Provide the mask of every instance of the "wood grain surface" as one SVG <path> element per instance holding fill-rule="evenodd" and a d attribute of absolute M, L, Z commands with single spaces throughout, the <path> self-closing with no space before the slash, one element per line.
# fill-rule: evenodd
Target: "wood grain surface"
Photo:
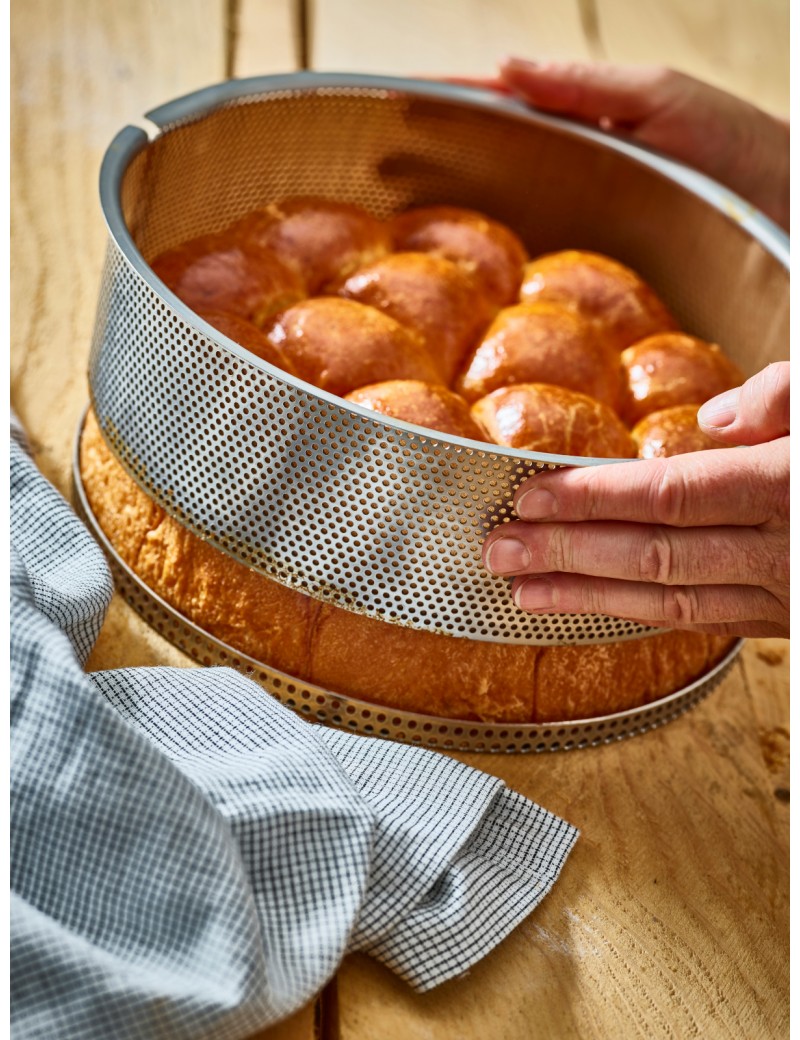
<path fill-rule="evenodd" d="M 784 711 L 787 644 L 779 641 L 752 641 L 735 673 L 698 708 L 660 730 L 593 751 L 530 757 L 456 756 L 504 779 L 510 786 L 564 816 L 581 829 L 581 837 L 554 891 L 508 939 L 466 976 L 419 998 L 387 972 L 364 957 L 348 959 L 339 974 L 341 1040 L 384 1037 L 520 1040 L 530 1037 L 630 1038 L 727 1037 L 745 1039 L 788 1036 L 788 735 Z"/>
<path fill-rule="evenodd" d="M 788 854 L 789 778 L 788 643 L 753 640 L 721 687 L 691 713 L 659 730 L 606 748 L 541 756 L 458 756 L 569 819 L 583 834 L 554 891 L 528 919 L 468 975 L 421 997 L 364 957 L 347 958 L 337 979 L 340 1040 L 455 1040 L 622 1037 L 782 1038 L 788 1035 Z M 12 305 L 11 400 L 29 432 L 38 463 L 55 485 L 68 494 L 73 433 L 87 396 L 85 373 L 106 237 L 96 193 L 100 158 L 115 132 L 154 105 L 225 77 L 291 70 L 307 62 L 319 68 L 396 73 L 489 74 L 500 55 L 510 52 L 541 58 L 593 58 L 670 64 L 718 83 L 780 113 L 788 110 L 787 0 L 640 0 L 566 0 L 550 5 L 513 0 L 383 0 L 369 5 L 346 0 L 14 0 L 12 7 Z M 158 664 L 193 665 L 115 598 L 89 668 Z M 260 1039 L 311 1040 L 317 1030 L 313 1005 Z"/>

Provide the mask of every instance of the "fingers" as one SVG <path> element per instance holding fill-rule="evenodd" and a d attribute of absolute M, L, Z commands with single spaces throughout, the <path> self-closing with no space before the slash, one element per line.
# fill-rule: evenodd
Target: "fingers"
<path fill-rule="evenodd" d="M 632 619 L 658 627 L 723 632 L 731 634 L 788 635 L 788 609 L 783 600 L 765 589 L 733 585 L 667 586 L 599 578 L 576 578 L 563 574 L 548 574 L 517 578 L 511 587 L 514 600 L 518 608 L 536 613 L 600 614 Z"/>
<path fill-rule="evenodd" d="M 730 525 L 743 526 L 767 524 L 788 516 L 789 438 L 782 438 L 767 444 L 705 451 L 663 459 L 643 460 L 544 472 L 525 481 L 516 492 L 514 504 L 518 518 L 527 521 L 619 520 L 681 527 Z"/>
<path fill-rule="evenodd" d="M 593 522 L 578 524 L 528 524 L 518 521 L 504 525 L 487 538 L 484 549 L 484 565 L 493 573 L 501 575 L 546 574 L 553 572 L 622 580 L 628 582 L 675 586 L 702 584 L 777 587 L 788 583 L 788 546 L 784 546 L 782 534 L 750 528 L 723 527 L 682 529 L 640 524 Z"/>
<path fill-rule="evenodd" d="M 660 104 L 668 78 L 677 74 L 654 68 L 627 68 L 608 65 L 559 62 L 535 63 L 516 58 L 508 58 L 500 65 L 500 78 L 511 88 L 536 107 L 585 119 L 597 121 L 604 117 L 616 122 L 635 124 L 650 115 Z"/>
<path fill-rule="evenodd" d="M 542 473 L 521 485 L 514 505 L 521 520 L 501 525 L 486 538 L 483 563 L 491 572 L 514 577 L 513 594 L 520 609 L 548 613 L 595 613 L 635 620 L 658 627 L 681 628 L 735 635 L 787 636 L 789 612 L 788 436 L 766 444 L 695 453 L 671 458 Z"/>
<path fill-rule="evenodd" d="M 708 434 L 724 443 L 755 445 L 789 434 L 790 384 L 790 366 L 788 362 L 779 362 L 770 365 L 748 380 L 741 387 L 730 390 L 706 402 L 698 412 L 698 423 Z"/>

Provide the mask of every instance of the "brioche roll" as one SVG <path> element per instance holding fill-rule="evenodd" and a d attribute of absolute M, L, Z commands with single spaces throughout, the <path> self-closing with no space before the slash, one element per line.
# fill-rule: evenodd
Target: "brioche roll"
<path fill-rule="evenodd" d="M 263 360 L 292 374 L 297 374 L 288 356 L 268 339 L 264 332 L 250 322 L 237 316 L 218 311 L 197 311 L 206 321 L 224 335 L 236 342 Z"/>
<path fill-rule="evenodd" d="M 80 465 L 83 484 L 92 511 L 122 560 L 162 599 L 214 637 L 280 671 L 338 693 L 388 707 L 448 718 L 518 723 L 557 721 L 595 716 L 646 703 L 690 683 L 720 659 L 732 640 L 693 633 L 670 633 L 608 645 L 576 647 L 515 646 L 447 637 L 370 619 L 312 599 L 279 584 L 227 556 L 181 526 L 152 501 L 126 473 L 106 445 L 93 414 L 89 412 L 81 440 Z"/>
<path fill-rule="evenodd" d="M 623 373 L 618 354 L 610 349 L 596 333 L 593 324 L 578 313 L 558 304 L 540 302 L 509 307 L 499 312 L 467 363 L 456 383 L 456 390 L 469 401 L 473 402 L 499 388 L 520 383 L 547 383 L 582 392 L 616 409 L 622 404 Z"/>
<path fill-rule="evenodd" d="M 683 333 L 666 333 L 647 337 L 622 352 L 622 361 L 627 377 L 629 392 L 627 406 L 629 420 L 632 426 L 650 413 L 679 405 L 706 401 L 720 393 L 740 385 L 744 380 L 744 374 L 723 352 L 719 346 Z"/>
<path fill-rule="evenodd" d="M 525 266 L 520 294 L 522 302 L 547 301 L 571 306 L 597 323 L 598 329 L 610 347 L 618 351 L 647 336 L 660 331 L 678 329 L 677 323 L 664 304 L 642 278 L 626 266 L 604 255 L 581 250 L 565 250 L 536 258 Z"/>
<path fill-rule="evenodd" d="M 416 208 L 400 215 L 390 223 L 395 249 L 405 252 L 424 252 L 436 255 L 464 266 L 473 276 L 488 298 L 498 306 L 508 305 L 517 297 L 522 277 L 522 267 L 528 256 L 522 241 L 506 226 L 473 210 L 443 205 Z"/>
<path fill-rule="evenodd" d="M 243 239 L 269 251 L 298 274 L 305 284 L 310 295 L 326 292 L 356 270 L 387 254 L 391 247 L 391 235 L 387 226 L 358 206 L 320 198 L 295 197 L 272 203 L 263 209 L 247 215 L 234 226 L 234 232 Z"/>
<path fill-rule="evenodd" d="M 556 454 L 611 458 L 630 458 L 636 456 L 636 445 L 626 427 L 609 407 L 586 395 L 554 385 L 530 383 L 498 389 L 475 403 L 472 408 L 473 418 L 484 426 L 492 442 L 514 448 Z"/>
<path fill-rule="evenodd" d="M 243 242 L 226 233 L 202 236 L 159 255 L 151 264 L 153 271 L 183 302 L 196 311 L 215 311 L 236 315 L 263 328 L 275 314 L 305 297 L 305 287 L 298 275 L 270 253 L 254 245 Z"/>
<path fill-rule="evenodd" d="M 346 395 L 346 399 L 387 416 L 444 433 L 476 440 L 487 440 L 486 433 L 471 416 L 469 407 L 463 399 L 443 386 L 437 386 L 415 380 L 395 380 L 364 386 Z"/>
<path fill-rule="evenodd" d="M 416 379 L 433 383 L 439 382 L 441 377 L 428 352 L 417 336 L 381 311 L 352 300 L 333 297 L 319 297 L 303 301 L 283 312 L 275 321 L 268 333 L 268 341 L 286 356 L 298 377 L 341 397 L 362 385 L 394 379 Z"/>
<path fill-rule="evenodd" d="M 342 296 L 377 308 L 420 335 L 425 343 L 439 371 L 441 381 L 451 384 L 466 355 L 475 344 L 493 316 L 494 308 L 463 269 L 451 261 L 424 253 L 396 253 L 363 268 L 347 279 L 339 292 Z"/>
<path fill-rule="evenodd" d="M 697 415 L 700 405 L 695 404 L 677 406 L 652 413 L 646 416 L 632 429 L 632 436 L 638 446 L 638 456 L 643 459 L 665 457 L 702 450 L 720 448 L 725 446 L 708 435 L 698 426 Z"/>

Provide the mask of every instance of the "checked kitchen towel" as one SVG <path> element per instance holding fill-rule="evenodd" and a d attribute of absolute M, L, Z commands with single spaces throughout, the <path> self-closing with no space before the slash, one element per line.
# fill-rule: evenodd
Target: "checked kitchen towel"
<path fill-rule="evenodd" d="M 103 554 L 62 498 L 39 474 L 17 429 L 12 440 L 11 487 L 12 1025 L 14 1038 L 244 1038 L 305 1004 L 332 976 L 345 952 L 361 950 L 382 961 L 420 991 L 465 971 L 507 935 L 550 890 L 578 835 L 573 827 L 505 787 L 501 781 L 433 752 L 309 725 L 266 695 L 258 686 L 229 669 L 136 668 L 87 674 L 83 669 L 113 592 Z"/>

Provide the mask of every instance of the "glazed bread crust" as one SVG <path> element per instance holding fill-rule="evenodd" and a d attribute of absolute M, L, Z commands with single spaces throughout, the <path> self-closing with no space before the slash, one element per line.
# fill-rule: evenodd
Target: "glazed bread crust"
<path fill-rule="evenodd" d="M 649 336 L 626 349 L 621 356 L 629 388 L 627 416 L 632 425 L 651 413 L 679 405 L 702 403 L 727 390 L 740 385 L 744 380 L 744 374 L 723 352 L 719 346 L 687 334 L 674 332 Z"/>
<path fill-rule="evenodd" d="M 718 449 L 725 446 L 708 435 L 699 426 L 697 420 L 699 404 L 686 404 L 664 409 L 647 415 L 630 431 L 638 446 L 639 457 L 643 459 L 665 457 L 701 450 Z"/>
<path fill-rule="evenodd" d="M 582 250 L 564 250 L 535 258 L 525 266 L 520 294 L 522 302 L 545 301 L 571 306 L 596 323 L 599 332 L 610 346 L 618 351 L 653 333 L 679 328 L 676 320 L 650 286 L 635 272 L 623 264 L 604 255 Z"/>
<path fill-rule="evenodd" d="M 491 441 L 509 447 L 556 454 L 610 458 L 631 458 L 636 456 L 636 445 L 626 427 L 610 408 L 587 395 L 561 387 L 538 383 L 521 383 L 498 389 L 476 402 L 472 408 L 473 417 L 485 428 Z"/>

